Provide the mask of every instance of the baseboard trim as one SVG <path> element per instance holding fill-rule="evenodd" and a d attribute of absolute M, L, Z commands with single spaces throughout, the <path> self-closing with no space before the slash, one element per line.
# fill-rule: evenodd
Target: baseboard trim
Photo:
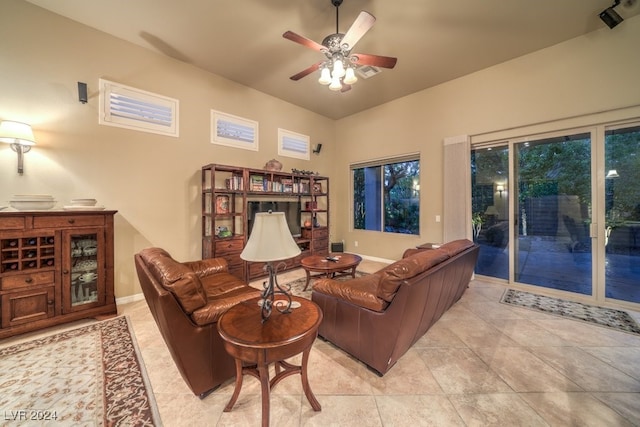
<path fill-rule="evenodd" d="M 378 262 L 390 264 L 396 261 L 398 260 L 391 260 L 383 258 L 368 256 L 369 255 L 365 255 L 357 254 L 362 258 L 370 261 L 377 262 Z"/>
<path fill-rule="evenodd" d="M 144 295 L 143 293 L 139 293 L 134 295 L 122 297 L 120 298 L 116 298 L 116 305 L 120 305 L 134 302 L 139 301 L 144 299 Z"/>

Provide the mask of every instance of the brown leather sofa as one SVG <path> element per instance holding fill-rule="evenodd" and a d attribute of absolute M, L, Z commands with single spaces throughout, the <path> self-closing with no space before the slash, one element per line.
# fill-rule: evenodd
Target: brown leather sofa
<path fill-rule="evenodd" d="M 366 364 L 382 377 L 396 362 L 463 294 L 468 286 L 478 257 L 479 247 L 469 240 L 457 240 L 443 245 L 437 249 L 408 249 L 400 260 L 372 274 L 344 281 L 321 279 L 314 283 L 311 299 L 318 304 L 324 313 L 318 334 Z"/>
<path fill-rule="evenodd" d="M 182 263 L 175 260 L 165 251 L 159 248 L 148 248 L 134 255 L 136 270 L 146 300 L 158 327 L 183 378 L 194 394 L 203 398 L 225 381 L 235 376 L 235 366 L 233 358 L 225 351 L 222 340 L 217 329 L 217 322 L 221 315 L 231 307 L 240 302 L 260 295 L 259 291 L 229 273 L 226 261 L 221 258 L 216 258 Z"/>

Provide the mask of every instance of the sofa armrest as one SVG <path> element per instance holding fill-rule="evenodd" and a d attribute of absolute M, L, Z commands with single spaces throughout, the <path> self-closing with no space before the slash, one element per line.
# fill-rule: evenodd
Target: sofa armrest
<path fill-rule="evenodd" d="M 377 297 L 376 295 L 380 279 L 379 275 L 369 275 L 343 281 L 339 281 L 331 279 L 320 279 L 315 282 L 312 290 L 355 305 L 372 310 L 381 312 L 388 306 L 387 302 Z"/>
<path fill-rule="evenodd" d="M 189 268 L 200 278 L 206 277 L 217 273 L 224 272 L 228 272 L 228 266 L 227 261 L 223 258 L 210 258 L 201 260 L 184 262 L 183 265 Z"/>

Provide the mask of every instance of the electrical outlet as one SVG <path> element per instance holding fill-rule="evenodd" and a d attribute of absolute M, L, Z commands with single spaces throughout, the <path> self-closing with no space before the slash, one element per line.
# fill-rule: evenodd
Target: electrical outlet
<path fill-rule="evenodd" d="M 354 241 L 354 246 L 357 247 L 358 247 L 358 241 Z"/>
<path fill-rule="evenodd" d="M 441 217 L 440 215 L 436 215 L 435 217 L 435 221 L 438 223 L 441 222 Z"/>

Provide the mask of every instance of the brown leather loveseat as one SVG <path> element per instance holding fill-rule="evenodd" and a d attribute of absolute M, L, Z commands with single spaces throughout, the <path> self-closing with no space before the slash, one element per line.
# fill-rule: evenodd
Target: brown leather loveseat
<path fill-rule="evenodd" d="M 409 348 L 462 296 L 469 284 L 477 259 L 479 247 L 470 241 L 462 239 L 446 243 L 439 248 L 426 250 L 408 249 L 400 260 L 373 274 L 344 281 L 321 279 L 314 283 L 311 299 L 318 304 L 324 313 L 318 334 L 366 364 L 380 375 L 384 375 Z"/>
<path fill-rule="evenodd" d="M 225 351 L 222 340 L 217 329 L 217 322 L 221 315 L 237 303 L 260 295 L 259 291 L 229 273 L 226 261 L 221 258 L 217 258 L 181 263 L 175 260 L 165 251 L 159 248 L 148 248 L 134 255 L 136 270 L 146 300 L 158 327 L 183 378 L 194 394 L 204 397 L 223 382 L 235 376 L 235 366 L 233 358 Z"/>

